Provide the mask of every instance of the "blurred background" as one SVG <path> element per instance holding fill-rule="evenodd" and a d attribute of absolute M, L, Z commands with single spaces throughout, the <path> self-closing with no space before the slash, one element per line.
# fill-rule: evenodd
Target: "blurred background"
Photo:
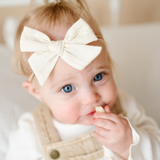
<path fill-rule="evenodd" d="M 136 100 L 145 110 L 147 115 L 155 119 L 160 126 L 160 47 L 160 0 L 87 0 L 91 13 L 98 23 L 106 41 L 108 49 L 115 64 L 116 71 L 115 78 L 118 87 L 126 91 L 133 96 Z M 42 4 L 42 0 L 33 0 L 32 6 L 30 4 L 30 0 L 0 0 L 0 159 L 4 159 L 5 154 L 7 153 L 8 141 L 8 136 L 11 130 L 17 127 L 17 121 L 22 113 L 33 110 L 39 102 L 32 97 L 22 88 L 21 84 L 25 80 L 24 77 L 15 75 L 11 70 L 10 63 L 14 48 L 14 38 L 19 22 L 24 16 L 27 13 L 38 5 Z"/>
<path fill-rule="evenodd" d="M 152 22 L 159 22 L 160 20 L 160 1 L 158 0 L 87 0 L 87 2 L 92 13 L 99 25 L 107 26 L 116 25 L 116 24 L 121 25 L 129 25 L 145 23 Z M 2 35 L 2 29 L 3 23 L 6 17 L 9 16 L 13 16 L 19 19 L 21 19 L 33 6 L 31 8 L 30 4 L 29 6 L 30 0 L 0 0 L 0 42 L 4 42 Z M 33 2 L 37 3 L 43 1 L 41 0 L 36 0 Z"/>

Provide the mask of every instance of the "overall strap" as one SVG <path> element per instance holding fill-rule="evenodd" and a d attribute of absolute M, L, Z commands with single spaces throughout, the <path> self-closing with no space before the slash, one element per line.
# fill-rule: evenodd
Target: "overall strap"
<path fill-rule="evenodd" d="M 46 105 L 42 103 L 43 104 L 41 104 L 34 110 L 33 114 L 34 118 L 37 131 L 41 142 L 42 146 L 46 146 L 44 145 L 48 144 L 60 141 L 60 139 L 58 133 L 53 124 L 53 120 L 52 115 L 49 109 Z"/>
<path fill-rule="evenodd" d="M 60 160 L 99 160 L 104 157 L 104 151 L 101 143 L 97 141 L 93 134 L 94 133 L 87 133 L 87 134 L 72 140 L 63 141 L 55 143 L 50 144 L 45 147 L 45 156 L 46 160 L 51 160 L 55 159 Z"/>

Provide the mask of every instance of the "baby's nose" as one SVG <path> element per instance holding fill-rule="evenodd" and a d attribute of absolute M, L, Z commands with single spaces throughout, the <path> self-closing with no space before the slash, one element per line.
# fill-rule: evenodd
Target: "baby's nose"
<path fill-rule="evenodd" d="M 80 95 L 81 101 L 81 103 L 84 105 L 91 105 L 96 103 L 100 100 L 100 96 L 98 92 L 97 93 L 96 89 L 92 88 L 88 88 L 84 89 L 81 93 L 81 97 Z"/>

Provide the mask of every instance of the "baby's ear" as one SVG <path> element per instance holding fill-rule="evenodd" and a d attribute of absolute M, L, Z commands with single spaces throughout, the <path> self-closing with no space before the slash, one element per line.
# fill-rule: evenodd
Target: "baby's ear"
<path fill-rule="evenodd" d="M 41 95 L 40 95 L 38 90 L 33 83 L 29 82 L 30 81 L 26 81 L 22 83 L 23 88 L 24 88 L 33 96 L 37 99 L 41 101 Z"/>

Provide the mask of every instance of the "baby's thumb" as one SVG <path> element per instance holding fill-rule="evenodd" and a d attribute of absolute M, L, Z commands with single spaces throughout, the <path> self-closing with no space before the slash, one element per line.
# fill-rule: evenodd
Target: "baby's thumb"
<path fill-rule="evenodd" d="M 111 112 L 109 106 L 108 105 L 104 107 L 105 111 L 108 113 L 110 113 Z"/>

